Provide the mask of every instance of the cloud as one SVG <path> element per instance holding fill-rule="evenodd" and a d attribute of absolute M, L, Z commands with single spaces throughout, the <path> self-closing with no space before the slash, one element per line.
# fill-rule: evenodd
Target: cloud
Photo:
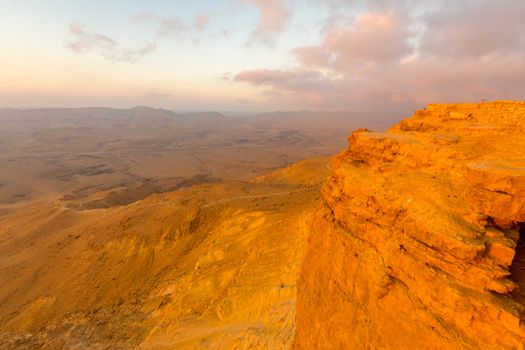
<path fill-rule="evenodd" d="M 229 72 L 225 72 L 218 77 L 218 79 L 224 81 L 228 83 L 228 85 L 232 85 L 234 82 L 234 78 L 235 78 L 232 72 L 228 71 Z"/>
<path fill-rule="evenodd" d="M 413 34 L 408 28 L 400 15 L 394 12 L 386 13 L 366 13 L 358 16 L 351 22 L 346 18 L 342 21 L 340 17 L 329 17 L 334 20 L 332 24 L 326 24 L 323 29 L 323 39 L 321 44 L 317 46 L 298 47 L 291 50 L 302 65 L 310 67 L 314 66 L 346 70 L 351 70 L 361 66 L 369 66 L 373 64 L 386 64 L 390 62 L 397 61 L 412 54 L 414 50 L 408 41 Z"/>
<path fill-rule="evenodd" d="M 504 0 L 496 2 L 489 0 L 480 0 L 475 2 L 469 1 L 460 1 L 456 2 L 446 1 L 438 11 L 429 13 L 424 16 L 424 20 L 426 28 L 423 35 L 421 48 L 424 53 L 445 57 L 476 59 L 481 56 L 493 54 L 507 54 L 518 51 L 525 52 L 525 23 L 523 19 L 525 15 L 525 2 L 520 0 Z"/>
<path fill-rule="evenodd" d="M 134 16 L 133 20 L 140 23 L 155 23 L 157 26 L 157 36 L 162 37 L 168 36 L 177 38 L 182 39 L 186 37 L 190 33 L 191 29 L 184 21 L 184 20 L 178 17 L 162 17 L 150 12 L 140 12 Z"/>
<path fill-rule="evenodd" d="M 297 72 L 281 70 L 255 69 L 257 70 L 247 70 L 240 73 L 235 76 L 235 81 L 241 81 L 248 82 L 255 85 L 274 85 L 290 81 L 301 76 Z"/>
<path fill-rule="evenodd" d="M 211 16 L 206 13 L 202 13 L 193 17 L 193 22 L 188 21 L 188 23 L 182 18 L 177 16 L 167 17 L 162 17 L 150 12 L 140 12 L 133 17 L 134 21 L 142 23 L 155 23 L 157 26 L 157 37 L 168 37 L 180 39 L 185 39 L 189 37 L 193 38 L 194 42 L 198 42 L 198 38 L 194 37 L 195 31 L 202 31 L 208 26 Z"/>
<path fill-rule="evenodd" d="M 221 31 L 221 35 L 225 40 L 229 40 L 232 35 L 232 31 L 228 29 L 224 29 L 224 27 Z"/>
<path fill-rule="evenodd" d="M 260 87 L 265 97 L 272 103 L 290 103 L 303 100 L 302 105 L 310 103 L 315 107 L 333 108 L 409 110 L 430 102 L 451 101 L 474 101 L 484 99 L 521 99 L 525 88 L 525 25 L 525 2 L 518 0 L 504 0 L 496 2 L 489 0 L 444 0 L 438 3 L 428 0 L 415 1 L 411 0 L 388 1 L 373 0 L 353 2 L 361 12 L 346 12 L 348 1 L 329 0 L 333 10 L 319 32 L 320 38 L 317 45 L 299 46 L 291 51 L 296 60 L 296 66 L 288 69 L 272 70 L 261 68 L 237 72 L 234 81 Z"/>
<path fill-rule="evenodd" d="M 294 48 L 292 51 L 301 64 L 306 67 L 323 67 L 332 65 L 333 61 L 333 57 L 331 52 L 319 46 L 305 46 Z"/>
<path fill-rule="evenodd" d="M 338 86 L 340 82 L 318 71 L 300 68 L 291 70 L 277 70 L 259 69 L 243 71 L 234 76 L 233 80 L 237 82 L 244 82 L 256 86 L 270 88 L 263 93 L 273 100 L 283 100 L 288 103 L 293 104 L 300 103 L 303 107 L 304 104 L 321 105 L 328 102 L 334 94 L 338 94 L 340 90 Z"/>
<path fill-rule="evenodd" d="M 184 22 L 183 20 L 177 17 L 173 17 L 169 18 L 159 18 L 158 20 L 159 24 L 158 33 L 159 36 L 171 36 L 179 38 L 184 38 L 188 32 L 189 33 L 190 29 Z"/>
<path fill-rule="evenodd" d="M 333 53 L 337 56 L 338 64 L 343 67 L 347 62 L 363 61 L 377 63 L 383 63 L 399 59 L 411 52 L 411 48 L 408 43 L 410 33 L 403 20 L 397 13 L 390 12 L 385 14 L 381 13 L 367 13 L 358 17 L 350 28 L 339 26 L 333 27 L 326 35 L 323 45 L 324 49 Z"/>
<path fill-rule="evenodd" d="M 152 13 L 147 11 L 143 11 L 138 13 L 133 16 L 132 20 L 135 22 L 141 23 L 146 22 L 151 22 L 157 20 L 157 16 L 156 15 Z"/>
<path fill-rule="evenodd" d="M 194 17 L 194 26 L 196 29 L 201 30 L 205 29 L 208 24 L 210 20 L 210 15 L 206 13 L 202 13 Z"/>
<path fill-rule="evenodd" d="M 133 63 L 156 50 L 156 44 L 152 43 L 145 43 L 143 46 L 136 49 L 128 49 L 121 47 L 121 45 L 113 39 L 105 35 L 87 31 L 83 25 L 78 23 L 72 23 L 70 26 L 70 33 L 74 36 L 75 40 L 71 42 L 67 45 L 68 48 L 78 53 L 85 53 L 94 52 L 99 54 L 106 59 L 115 62 L 128 62 Z"/>
<path fill-rule="evenodd" d="M 291 14 L 284 4 L 285 0 L 240 0 L 244 3 L 253 5 L 257 7 L 260 14 L 258 23 L 256 29 L 252 32 L 251 37 L 247 43 L 248 45 L 253 42 L 259 42 L 268 45 L 272 45 L 277 35 L 281 33 L 285 28 Z"/>

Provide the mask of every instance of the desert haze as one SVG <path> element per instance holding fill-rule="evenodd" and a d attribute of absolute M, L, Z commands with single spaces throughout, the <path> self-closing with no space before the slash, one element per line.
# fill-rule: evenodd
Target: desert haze
<path fill-rule="evenodd" d="M 0 0 L 0 350 L 493 350 L 525 350 L 525 0 L 135 0 Z"/>
<path fill-rule="evenodd" d="M 365 113 L 337 112 L 278 112 L 240 117 L 228 117 L 212 112 L 188 113 L 184 114 L 144 107 L 123 110 L 99 108 L 65 109 L 0 110 L 0 214 L 12 211 L 28 202 L 51 196 L 58 199 L 63 205 L 80 209 L 92 209 L 132 203 L 150 194 L 171 191 L 194 184 L 216 182 L 222 180 L 245 180 L 309 157 L 328 156 L 343 147 L 346 136 L 352 129 L 364 125 L 372 128 L 387 129 L 389 119 L 395 120 L 398 114 Z"/>

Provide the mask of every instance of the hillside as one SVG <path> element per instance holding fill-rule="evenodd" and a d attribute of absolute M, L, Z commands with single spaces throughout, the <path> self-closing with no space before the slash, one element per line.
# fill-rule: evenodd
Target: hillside
<path fill-rule="evenodd" d="M 322 158 L 301 163 L 250 182 L 230 182 L 200 185 L 176 192 L 154 195 L 130 205 L 104 209 L 76 211 L 51 201 L 0 218 L 0 349 L 125 349 L 137 347 L 145 349 L 194 349 L 201 348 L 234 349 L 258 348 L 287 349 L 293 339 L 295 310 L 296 280 L 306 245 L 307 223 L 319 198 L 320 184 L 328 172 L 329 159 Z"/>

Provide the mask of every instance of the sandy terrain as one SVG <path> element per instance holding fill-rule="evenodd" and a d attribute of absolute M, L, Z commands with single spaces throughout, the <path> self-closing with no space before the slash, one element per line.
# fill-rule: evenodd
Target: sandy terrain
<path fill-rule="evenodd" d="M 307 223 L 318 203 L 321 184 L 329 172 L 326 166 L 328 157 L 297 164 L 251 181 L 233 181 L 215 184 L 203 184 L 175 192 L 153 195 L 129 205 L 110 208 L 76 211 L 52 201 L 41 201 L 41 207 L 34 206 L 0 218 L 0 349 L 281 349 L 289 349 L 295 330 L 296 281 L 306 247 Z"/>

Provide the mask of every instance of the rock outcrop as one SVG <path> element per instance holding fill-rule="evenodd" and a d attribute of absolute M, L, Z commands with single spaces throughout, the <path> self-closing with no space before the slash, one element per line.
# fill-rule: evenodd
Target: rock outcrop
<path fill-rule="evenodd" d="M 293 347 L 297 349 L 524 349 L 525 327 L 521 323 L 525 309 L 525 183 L 525 102 L 500 102 L 476 104 L 456 104 L 430 105 L 385 133 L 358 130 L 349 137 L 349 148 L 333 158 L 332 173 L 323 190 L 323 203 L 316 214 L 311 230 L 308 250 L 300 277 L 297 312 L 297 329 Z"/>

